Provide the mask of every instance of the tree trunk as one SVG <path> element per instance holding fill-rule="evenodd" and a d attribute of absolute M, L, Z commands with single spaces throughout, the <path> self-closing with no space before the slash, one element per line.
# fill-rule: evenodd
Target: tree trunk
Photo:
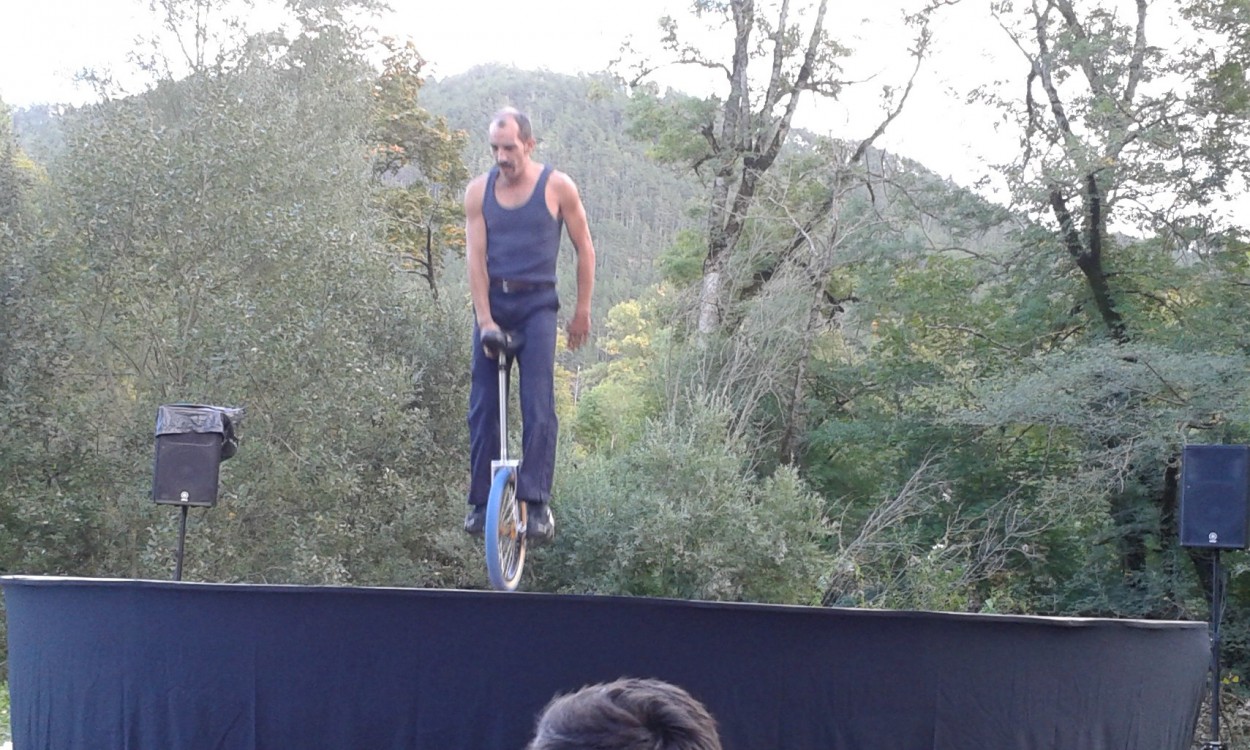
<path fill-rule="evenodd" d="M 809 308 L 807 321 L 801 341 L 791 390 L 789 407 L 780 444 L 780 457 L 783 462 L 793 464 L 797 462 L 798 446 L 798 436 L 804 432 L 802 404 L 804 400 L 806 375 L 812 348 L 812 343 L 818 325 L 820 308 L 823 297 L 823 290 L 819 284 L 814 291 L 812 303 Z"/>
<path fill-rule="evenodd" d="M 705 271 L 700 290 L 698 321 L 698 333 L 704 336 L 712 334 L 719 328 L 720 316 L 719 312 L 722 272 L 718 269 Z"/>
<path fill-rule="evenodd" d="M 759 43 L 751 41 L 755 23 L 754 0 L 731 0 L 729 7 L 735 31 L 734 48 L 730 66 L 726 71 L 729 87 L 719 127 L 708 126 L 705 133 L 713 144 L 713 161 L 718 165 L 713 183 L 708 220 L 707 248 L 700 294 L 698 330 L 701 335 L 711 334 L 721 326 L 721 297 L 725 288 L 725 259 L 738 244 L 760 180 L 772 166 L 787 138 L 801 93 L 821 84 L 832 85 L 830 81 L 816 81 L 827 0 L 821 0 L 802 60 L 792 81 L 784 73 L 788 36 L 796 30 L 788 25 L 788 0 L 782 2 L 777 20 L 769 39 L 773 44 L 771 66 L 767 89 L 756 113 L 752 108 L 749 71 L 752 51 Z"/>

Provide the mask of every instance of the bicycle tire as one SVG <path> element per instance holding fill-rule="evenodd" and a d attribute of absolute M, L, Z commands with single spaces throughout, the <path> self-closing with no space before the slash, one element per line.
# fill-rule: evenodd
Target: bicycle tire
<path fill-rule="evenodd" d="M 514 591 L 520 580 L 524 564 L 527 546 L 523 530 L 526 510 L 523 503 L 517 500 L 515 488 L 515 467 L 504 467 L 497 471 L 493 480 L 486 510 L 485 541 L 488 578 L 493 588 L 503 591 Z"/>

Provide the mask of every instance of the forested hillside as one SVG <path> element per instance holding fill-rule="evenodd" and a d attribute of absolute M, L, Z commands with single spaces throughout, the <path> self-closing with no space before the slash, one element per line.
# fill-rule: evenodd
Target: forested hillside
<path fill-rule="evenodd" d="M 981 98 L 1000 107 L 1000 125 L 1019 134 L 1021 153 L 994 173 L 1010 191 L 1010 205 L 995 205 L 875 146 L 874 134 L 840 142 L 791 127 L 790 112 L 836 89 L 836 61 L 849 53 L 824 32 L 794 20 L 779 65 L 770 65 L 777 17 L 735 34 L 735 17 L 719 18 L 725 49 L 698 51 L 706 64 L 758 66 L 728 79 L 773 84 L 700 98 L 603 76 L 569 76 L 491 66 L 428 81 L 419 52 L 392 41 L 379 57 L 374 35 L 324 10 L 353 0 L 303 6 L 299 34 L 243 37 L 204 58 L 194 75 L 88 105 L 0 115 L 0 572 L 168 578 L 178 519 L 149 500 L 156 406 L 185 401 L 245 407 L 239 454 L 223 465 L 220 505 L 191 515 L 184 577 L 194 580 L 482 587 L 481 545 L 460 532 L 467 472 L 465 413 L 471 320 L 463 267 L 463 186 L 489 163 L 486 122 L 504 104 L 527 110 L 540 140 L 536 157 L 570 173 L 582 190 L 599 254 L 594 346 L 578 358 L 561 351 L 557 385 L 561 428 L 555 496 L 559 541 L 534 555 L 522 586 L 531 590 L 989 612 L 1199 619 L 1206 617 L 1210 556 L 1177 544 L 1180 453 L 1187 443 L 1250 443 L 1250 252 L 1245 229 L 1208 209 L 1244 187 L 1250 97 L 1232 71 L 1244 57 L 1244 23 L 1195 1 L 1183 21 L 1219 44 L 1192 50 L 1145 46 L 1136 26 L 1097 13 L 1028 17 L 998 7 L 1000 24 L 1041 72 Z M 1250 586 L 1244 553 L 1232 552 L 1224 653 L 1234 675 L 1250 668 Z M 572 258 L 562 266 L 565 299 L 572 294 Z"/>

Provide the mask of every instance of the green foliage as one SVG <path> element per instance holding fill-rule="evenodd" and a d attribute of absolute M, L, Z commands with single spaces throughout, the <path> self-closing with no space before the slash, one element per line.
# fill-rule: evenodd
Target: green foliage
<path fill-rule="evenodd" d="M 1247 134 L 1250 121 L 1250 81 L 1247 77 L 1247 61 L 1250 57 L 1250 6 L 1243 0 L 1188 0 L 1181 4 L 1182 15 L 1194 24 L 1196 44 L 1180 61 L 1180 70 L 1194 82 L 1194 94 L 1189 102 L 1193 113 L 1203 118 L 1202 127 L 1196 130 L 1200 139 L 1195 149 L 1209 168 L 1207 188 L 1243 190 L 1247 187 Z"/>
<path fill-rule="evenodd" d="M 1209 414 L 1235 406 L 1229 417 L 1242 422 L 1247 416 L 1238 404 L 1245 387 L 1241 380 L 1247 366 L 1245 357 L 1170 351 L 1140 346 L 1129 348 L 1105 344 L 1087 346 L 1077 351 L 1051 353 L 1028 362 L 1029 371 L 982 382 L 979 388 L 980 409 L 960 416 L 974 423 L 1035 425 L 1080 436 L 1093 446 L 1126 441 L 1134 446 L 1129 462 L 1147 461 L 1156 463 L 1165 460 L 1183 430 L 1201 425 Z M 1119 463 L 1119 451 L 1107 458 L 1112 465 Z"/>
<path fill-rule="evenodd" d="M 11 740 L 10 717 L 10 702 L 7 682 L 0 682 L 0 743 Z"/>
<path fill-rule="evenodd" d="M 580 446 L 587 450 L 608 454 L 621 445 L 629 445 L 638 440 L 645 426 L 646 398 L 636 385 L 618 380 L 608 380 L 589 390 L 578 402 L 573 432 Z"/>
<path fill-rule="evenodd" d="M 596 593 L 744 601 L 815 603 L 828 562 L 819 500 L 792 469 L 761 479 L 746 468 L 746 456 L 725 430 L 730 416 L 722 409 L 707 403 L 691 406 L 690 412 L 675 418 L 650 422 L 639 441 L 609 454 L 599 453 L 578 460 L 560 473 L 557 490 L 560 498 L 560 544 L 540 555 L 534 566 L 535 584 L 545 590 L 572 593 Z"/>
<path fill-rule="evenodd" d="M 36 105 L 28 108 L 18 109 L 12 112 L 12 120 L 19 148 L 36 162 L 46 164 L 54 160 L 63 148 L 58 116 L 58 108 L 51 105 Z"/>
<path fill-rule="evenodd" d="M 0 225 L 6 233 L 16 220 L 19 212 L 23 189 L 17 169 L 17 145 L 8 108 L 0 99 Z"/>
<path fill-rule="evenodd" d="M 630 445 L 639 438 L 648 420 L 660 414 L 662 404 L 654 391 L 655 382 L 651 372 L 654 341 L 658 327 L 653 304 L 636 301 L 620 303 L 609 311 L 599 346 L 608 359 L 583 373 L 581 389 L 571 430 L 581 450 L 611 453 L 619 447 Z"/>
<path fill-rule="evenodd" d="M 468 542 L 455 535 L 460 465 L 464 387 L 451 373 L 468 365 L 446 347 L 467 325 L 460 309 L 421 304 L 381 243 L 386 218 L 377 211 L 369 165 L 369 88 L 358 50 L 342 47 L 350 37 L 323 26 L 334 15 L 328 7 L 306 9 L 317 25 L 287 46 L 241 54 L 236 66 L 162 84 L 144 95 L 72 111 L 64 119 L 65 152 L 49 171 L 57 210 L 11 263 L 20 285 L 8 310 L 13 356 L 5 361 L 3 510 L 20 545 L 6 545 L 5 571 L 166 577 L 171 570 L 175 518 L 145 500 L 151 480 L 151 421 L 158 403 L 189 401 L 246 407 L 242 450 L 224 467 L 221 506 L 191 517 L 185 577 L 192 579 L 457 585 L 471 580 Z"/>
<path fill-rule="evenodd" d="M 647 154 L 660 162 L 698 168 L 714 156 L 711 146 L 703 131 L 707 123 L 714 121 L 722 103 L 714 98 L 700 99 L 674 91 L 666 92 L 662 98 L 654 85 L 638 86 L 629 100 L 629 134 L 640 142 L 649 144 Z"/>
<path fill-rule="evenodd" d="M 684 230 L 678 234 L 675 241 L 657 260 L 657 266 L 663 280 L 668 283 L 679 286 L 691 285 L 701 277 L 706 251 L 704 238 L 692 230 Z"/>

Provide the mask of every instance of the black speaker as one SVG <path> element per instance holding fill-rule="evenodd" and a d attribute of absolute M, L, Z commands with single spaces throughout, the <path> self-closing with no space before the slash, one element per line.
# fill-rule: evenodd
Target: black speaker
<path fill-rule="evenodd" d="M 1248 540 L 1248 507 L 1250 499 L 1250 445 L 1186 445 L 1183 451 L 1180 502 L 1180 530 L 1182 546 L 1230 549 L 1246 549 Z"/>
<path fill-rule="evenodd" d="M 223 434 L 206 432 L 202 433 L 170 434 L 157 436 L 153 489 L 153 501 L 158 504 L 211 507 L 216 504 L 218 492 L 219 470 L 222 457 Z"/>

